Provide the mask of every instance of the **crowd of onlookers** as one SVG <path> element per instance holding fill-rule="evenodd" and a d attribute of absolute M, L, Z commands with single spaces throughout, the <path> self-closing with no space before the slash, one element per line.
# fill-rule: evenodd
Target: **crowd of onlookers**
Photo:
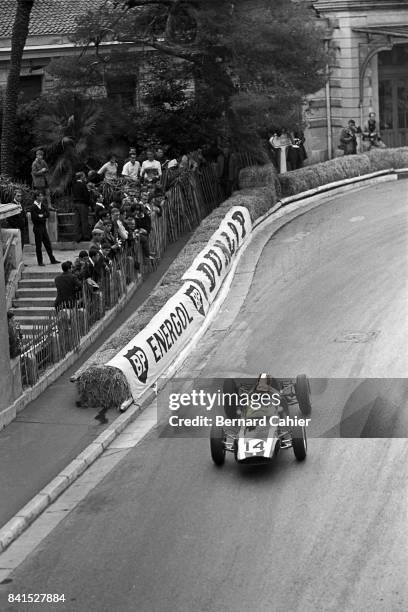
<path fill-rule="evenodd" d="M 199 170 L 205 165 L 212 163 L 224 196 L 228 197 L 237 185 L 237 171 L 234 156 L 227 148 L 214 143 L 206 148 L 196 150 L 178 158 L 166 157 L 164 148 L 148 149 L 139 157 L 135 148 L 130 148 L 127 158 L 122 163 L 114 153 L 108 155 L 107 160 L 98 170 L 86 168 L 75 173 L 70 190 L 74 222 L 74 238 L 77 243 L 88 242 L 86 250 L 81 250 L 75 262 L 63 262 L 63 272 L 56 279 L 58 293 L 56 305 L 71 302 L 77 294 L 80 282 L 87 281 L 95 287 L 99 284 L 105 272 L 111 270 L 115 261 L 124 254 L 134 257 L 136 269 L 140 269 L 139 252 L 147 260 L 155 260 L 156 254 L 150 249 L 149 238 L 152 227 L 152 216 L 161 217 L 166 201 L 166 191 L 177 176 L 186 171 Z M 44 157 L 44 152 L 41 148 L 36 151 L 31 171 L 34 201 L 29 209 L 33 226 L 37 261 L 39 266 L 44 266 L 43 253 L 44 248 L 52 264 L 59 263 L 54 255 L 47 227 L 47 221 L 53 209 L 50 190 L 50 169 Z M 14 195 L 14 203 L 20 206 L 21 212 L 8 220 L 8 226 L 20 228 L 24 237 L 26 222 L 25 212 L 22 207 L 22 194 L 18 189 Z"/>
<path fill-rule="evenodd" d="M 150 250 L 149 237 L 152 227 L 152 216 L 161 217 L 166 201 L 165 189 L 174 177 L 185 171 L 196 170 L 209 163 L 217 163 L 217 174 L 226 197 L 230 194 L 233 187 L 230 169 L 231 156 L 227 148 L 220 149 L 215 145 L 206 151 L 206 155 L 199 149 L 178 159 L 166 157 L 162 148 L 147 150 L 143 156 L 138 158 L 136 150 L 131 147 L 128 157 L 121 167 L 115 154 L 110 154 L 106 162 L 97 170 L 80 171 L 76 173 L 72 186 L 72 202 L 75 215 L 75 242 L 89 242 L 87 251 L 81 250 L 75 263 L 63 262 L 63 272 L 56 280 L 58 292 L 56 304 L 71 302 L 80 282 L 89 279 L 97 286 L 103 275 L 124 252 L 133 257 L 135 264 L 139 270 L 138 254 L 140 250 L 145 259 L 153 261 L 157 255 Z M 42 265 L 41 243 L 45 247 L 52 263 L 56 263 L 46 231 L 37 234 L 35 224 L 34 231 L 36 239 L 38 264 Z M 44 167 L 43 152 L 38 150 L 33 165 L 33 183 L 35 183 L 35 173 L 41 172 Z M 93 211 L 94 227 L 89 226 L 90 211 Z M 41 199 L 47 198 L 47 190 L 43 187 Z M 37 213 L 35 201 L 33 208 L 35 217 Z"/>
<path fill-rule="evenodd" d="M 56 307 L 74 302 L 83 281 L 87 281 L 93 288 L 98 288 L 104 274 L 111 270 L 114 263 L 124 254 L 133 258 L 136 270 L 140 270 L 139 254 L 140 250 L 145 260 L 155 260 L 155 254 L 151 251 L 149 243 L 153 216 L 161 217 L 165 203 L 165 195 L 162 185 L 163 166 L 152 150 L 147 151 L 145 160 L 141 163 L 136 156 L 136 151 L 131 149 L 127 160 L 119 174 L 119 165 L 115 155 L 110 155 L 108 161 L 97 171 L 77 172 L 72 187 L 72 198 L 75 215 L 75 226 L 76 242 L 88 242 L 88 250 L 81 250 L 75 262 L 66 261 L 62 265 L 63 272 L 55 280 L 57 290 Z M 89 211 L 93 210 L 94 226 L 89 226 Z M 118 179 L 122 179 L 120 190 L 118 186 Z"/>
<path fill-rule="evenodd" d="M 352 119 L 348 121 L 347 127 L 343 128 L 340 134 L 340 140 L 338 148 L 345 155 L 351 155 L 362 152 L 368 151 L 374 148 L 386 148 L 386 146 L 382 139 L 377 127 L 376 116 L 375 112 L 370 112 L 368 118 L 367 122 L 362 129 L 361 127 L 356 125 L 356 122 Z"/>

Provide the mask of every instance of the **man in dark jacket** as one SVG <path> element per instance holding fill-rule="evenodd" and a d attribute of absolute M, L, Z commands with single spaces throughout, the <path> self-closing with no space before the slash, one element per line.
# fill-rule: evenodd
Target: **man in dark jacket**
<path fill-rule="evenodd" d="M 151 230 L 151 219 L 150 215 L 146 209 L 142 204 L 138 204 L 134 216 L 136 229 L 136 233 L 139 239 L 144 257 L 151 260 L 155 259 L 154 254 L 150 252 L 149 243 L 149 237 Z"/>
<path fill-rule="evenodd" d="M 52 264 L 61 263 L 55 259 L 52 249 L 47 229 L 46 221 L 49 216 L 49 211 L 45 203 L 45 197 L 42 193 L 37 191 L 35 194 L 35 198 L 34 203 L 30 211 L 32 221 L 35 241 L 37 261 L 39 266 L 44 266 L 42 254 L 42 246 L 43 244 Z"/>
<path fill-rule="evenodd" d="M 75 182 L 73 183 L 72 190 L 73 200 L 75 215 L 75 224 L 76 242 L 87 241 L 90 239 L 89 224 L 88 219 L 89 207 L 91 203 L 91 197 L 86 182 L 86 177 L 84 172 L 77 172 L 75 176 Z"/>
<path fill-rule="evenodd" d="M 92 278 L 93 270 L 93 265 L 89 258 L 88 252 L 85 250 L 79 251 L 79 255 L 76 260 L 72 269 L 73 274 L 81 281 L 83 281 L 89 278 Z"/>
<path fill-rule="evenodd" d="M 57 290 L 57 296 L 54 305 L 57 311 L 58 310 L 63 307 L 70 308 L 74 307 L 79 295 L 82 285 L 78 278 L 73 274 L 71 261 L 66 261 L 62 263 L 62 274 L 59 274 L 54 280 Z"/>

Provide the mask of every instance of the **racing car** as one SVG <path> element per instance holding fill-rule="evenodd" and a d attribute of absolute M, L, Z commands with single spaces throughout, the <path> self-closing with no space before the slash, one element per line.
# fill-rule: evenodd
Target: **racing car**
<path fill-rule="evenodd" d="M 237 462 L 244 464 L 263 464 L 271 462 L 282 449 L 292 448 L 297 461 L 303 461 L 307 456 L 307 440 L 305 424 L 310 420 L 293 416 L 293 409 L 298 408 L 302 416 L 307 417 L 311 415 L 310 385 L 307 376 L 302 374 L 293 379 L 278 379 L 262 373 L 255 381 L 245 382 L 225 379 L 223 385 L 224 410 L 226 418 L 221 417 L 212 425 L 210 435 L 210 449 L 212 459 L 217 466 L 223 466 L 227 450 L 233 453 Z M 255 396 L 259 399 L 259 393 L 269 394 L 272 401 L 266 407 L 254 408 L 252 400 Z M 244 407 L 239 403 L 244 394 L 248 401 Z M 217 424 L 219 420 L 223 421 L 222 425 Z"/>

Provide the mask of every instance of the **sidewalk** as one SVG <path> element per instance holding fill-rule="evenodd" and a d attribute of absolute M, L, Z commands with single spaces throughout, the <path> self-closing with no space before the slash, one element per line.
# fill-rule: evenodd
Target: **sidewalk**
<path fill-rule="evenodd" d="M 53 478 L 106 428 L 107 424 L 102 425 L 95 419 L 96 411 L 92 409 L 81 409 L 75 406 L 76 395 L 75 386 L 70 380 L 71 376 L 103 343 L 144 301 L 187 241 L 191 235 L 186 235 L 166 250 L 156 271 L 150 274 L 126 306 L 89 349 L 67 371 L 21 412 L 17 418 L 0 432 L 0 489 L 3 493 L 0 505 L 0 528 L 43 487 Z M 72 260 L 77 252 L 55 250 L 55 256 L 59 261 Z M 36 265 L 35 253 L 29 253 L 24 256 L 25 264 Z M 60 270 L 60 264 L 48 264 L 41 270 Z M 108 411 L 107 416 L 109 422 L 117 418 L 118 412 Z"/>

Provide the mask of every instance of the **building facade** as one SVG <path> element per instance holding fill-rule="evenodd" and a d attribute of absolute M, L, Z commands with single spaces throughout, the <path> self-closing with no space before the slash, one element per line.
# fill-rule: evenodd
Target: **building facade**
<path fill-rule="evenodd" d="M 327 43 L 333 49 L 335 60 L 329 68 L 330 76 L 326 88 L 310 98 L 306 116 L 307 124 L 306 139 L 311 161 L 321 161 L 335 155 L 341 130 L 351 118 L 363 127 L 367 120 L 369 112 L 375 112 L 383 140 L 389 146 L 408 146 L 408 0 L 319 0 L 313 3 L 317 18 L 325 21 L 327 28 Z"/>
<path fill-rule="evenodd" d="M 103 5 L 106 0 L 36 0 L 31 13 L 29 31 L 23 55 L 22 65 L 20 77 L 20 93 L 22 102 L 28 101 L 48 91 L 53 88 L 54 81 L 51 75 L 47 73 L 46 68 L 52 59 L 78 54 L 78 49 L 71 39 L 76 27 L 76 18 L 88 10 L 96 9 Z M 16 0 L 1 0 L 0 19 L 0 90 L 6 86 L 10 58 L 12 29 L 16 10 Z M 111 98 L 122 97 L 136 102 L 137 96 L 138 66 L 135 64 L 133 73 L 129 72 L 126 78 L 105 83 Z M 105 50 L 109 52 L 120 45 L 114 42 L 103 44 Z M 135 49 L 137 45 L 126 45 Z"/>

